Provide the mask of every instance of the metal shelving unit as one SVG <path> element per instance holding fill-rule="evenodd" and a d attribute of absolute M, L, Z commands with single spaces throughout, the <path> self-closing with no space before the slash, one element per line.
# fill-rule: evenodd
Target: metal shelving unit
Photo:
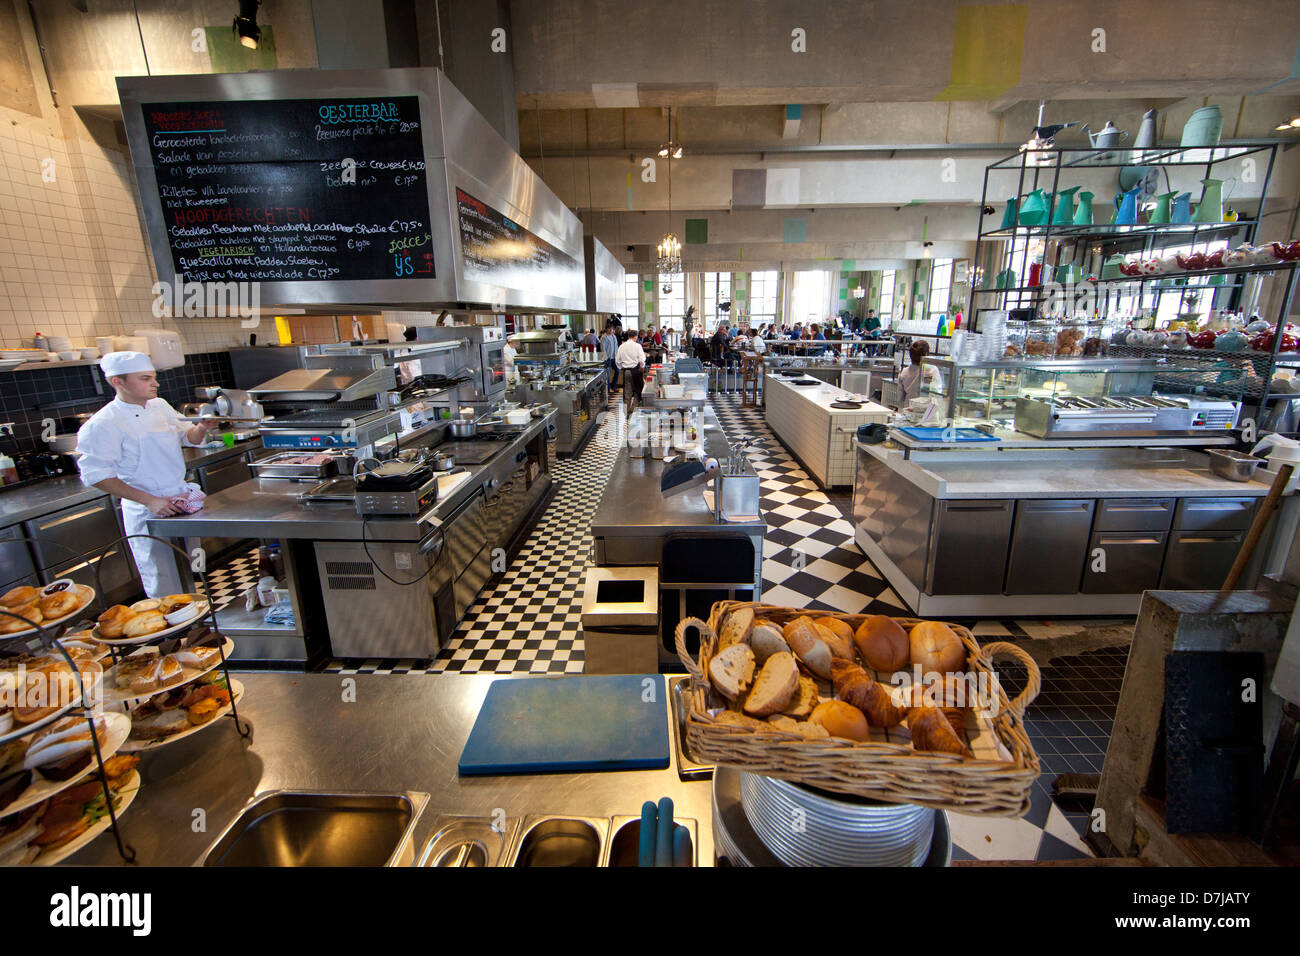
<path fill-rule="evenodd" d="M 1192 247 L 1227 238 L 1231 244 L 1254 243 L 1279 144 L 1274 142 L 1247 142 L 1207 148 L 1158 147 L 1146 149 L 1055 148 L 1039 152 L 1052 158 L 1049 164 L 1031 164 L 1027 153 L 1012 154 L 985 167 L 981 209 L 989 208 L 989 175 L 1016 176 L 1016 209 L 1011 226 L 984 229 L 982 212 L 973 260 L 981 264 L 983 247 L 989 241 L 1011 241 L 1012 268 L 1019 280 L 1009 287 L 971 289 L 973 312 L 1029 307 L 1036 309 L 1052 289 L 1050 277 L 1059 266 L 1074 263 L 1086 269 L 1088 248 L 1099 244 L 1102 263 L 1115 254 L 1152 256 L 1171 245 Z M 1201 178 L 1215 178 L 1214 167 L 1254 155 L 1267 160 L 1255 216 L 1231 221 L 1121 225 L 1082 225 L 1051 223 L 1062 186 L 1062 171 L 1131 167 L 1201 167 Z M 1273 393 L 1270 386 L 1277 365 L 1300 365 L 1300 356 L 1279 355 L 1283 331 L 1294 300 L 1300 261 L 1092 280 L 1099 291 L 1128 282 L 1139 286 L 1138 302 L 1151 292 L 1156 306 L 1161 295 L 1208 289 L 1216 294 L 1218 308 L 1238 307 L 1247 275 L 1283 273 L 1286 289 L 1274 328 L 1273 352 L 1213 353 L 1223 358 L 1249 359 L 1259 379 L 1246 389 L 1246 398 L 1259 404 L 1256 420 L 1262 418 L 1270 401 L 1300 397 L 1298 393 Z M 1020 223 L 1022 197 L 1041 187 L 1048 195 L 1046 223 L 1030 225 Z M 1031 239 L 1043 241 L 1043 274 L 1038 285 L 1027 285 Z M 1113 354 L 1136 358 L 1179 357 L 1182 350 L 1118 346 Z M 1096 296 L 1099 316 L 1105 319 L 1111 296 Z"/>

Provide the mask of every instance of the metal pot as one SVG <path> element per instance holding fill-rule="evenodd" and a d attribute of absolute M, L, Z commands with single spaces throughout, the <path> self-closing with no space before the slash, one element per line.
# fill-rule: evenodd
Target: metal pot
<path fill-rule="evenodd" d="M 453 470 L 455 466 L 455 455 L 436 452 L 428 459 L 433 468 L 437 471 L 441 471 L 445 472 Z"/>
<path fill-rule="evenodd" d="M 453 438 L 460 439 L 466 439 L 475 437 L 477 435 L 478 427 L 477 423 L 472 421 L 452 421 L 449 426 L 450 432 Z"/>

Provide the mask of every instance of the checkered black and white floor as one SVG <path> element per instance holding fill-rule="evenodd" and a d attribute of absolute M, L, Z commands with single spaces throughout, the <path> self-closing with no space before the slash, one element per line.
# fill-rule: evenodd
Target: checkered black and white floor
<path fill-rule="evenodd" d="M 479 596 L 445 649 L 432 661 L 334 660 L 325 669 L 335 673 L 414 672 L 581 673 L 583 656 L 580 616 L 582 583 L 592 548 L 589 524 L 620 446 L 613 436 L 613 414 L 621 411 L 621 398 L 615 395 L 610 414 L 578 457 L 558 460 L 553 473 L 558 492 L 508 569 Z M 844 493 L 823 491 L 767 428 L 761 409 L 741 407 L 738 397 L 718 396 L 712 404 L 729 438 L 757 437 L 751 456 L 761 479 L 763 512 L 768 525 L 763 568 L 763 599 L 773 603 L 856 612 L 899 613 L 907 609 L 853 542 L 850 501 Z M 1080 838 L 1088 821 L 1088 806 L 1055 801 L 1049 788 L 1057 772 L 1098 772 L 1107 746 L 1127 650 L 1108 648 L 1053 659 L 1042 667 L 1043 691 L 1027 715 L 1026 726 L 1044 767 L 1025 818 L 1010 820 L 951 815 L 955 859 L 1065 859 L 1091 855 Z M 1041 642 L 1079 632 L 1078 622 L 1008 621 L 965 621 L 979 637 Z M 251 556 L 210 574 L 210 585 L 218 603 L 235 598 L 255 580 L 256 565 Z M 1011 667 L 1002 675 L 1010 695 L 1024 674 Z"/>

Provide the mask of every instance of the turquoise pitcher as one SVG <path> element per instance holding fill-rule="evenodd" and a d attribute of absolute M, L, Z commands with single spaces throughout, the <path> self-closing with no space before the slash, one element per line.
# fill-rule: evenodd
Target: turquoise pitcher
<path fill-rule="evenodd" d="M 1026 195 L 1020 207 L 1020 224 L 1034 226 L 1046 224 L 1050 210 L 1047 196 L 1044 190 L 1038 188 Z"/>
<path fill-rule="evenodd" d="M 1078 203 L 1074 213 L 1073 224 L 1087 226 L 1094 225 L 1092 202 L 1094 194 L 1087 191 L 1083 191 L 1078 194 Z"/>
<path fill-rule="evenodd" d="M 1171 222 L 1171 204 L 1177 193 L 1173 192 L 1157 195 L 1155 208 L 1151 213 L 1148 222 L 1152 224 L 1167 224 Z"/>
<path fill-rule="evenodd" d="M 1012 197 L 1007 202 L 1000 228 L 1005 230 L 1013 228 L 1016 224 L 1016 220 L 1018 201 L 1018 197 Z"/>
<path fill-rule="evenodd" d="M 1178 195 L 1173 202 L 1170 222 L 1174 224 L 1189 224 L 1191 221 L 1191 215 L 1190 192 L 1185 192 Z"/>
<path fill-rule="evenodd" d="M 1137 198 L 1142 186 L 1137 186 L 1127 192 L 1115 194 L 1116 214 L 1111 223 L 1118 225 L 1135 225 L 1137 220 Z"/>
<path fill-rule="evenodd" d="M 1073 223 L 1074 209 L 1074 195 L 1081 187 L 1075 186 L 1059 190 L 1056 208 L 1051 220 L 1053 225 L 1069 225 Z"/>

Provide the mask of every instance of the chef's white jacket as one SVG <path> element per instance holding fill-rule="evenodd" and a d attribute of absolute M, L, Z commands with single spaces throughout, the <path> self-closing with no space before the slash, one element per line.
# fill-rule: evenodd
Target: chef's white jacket
<path fill-rule="evenodd" d="M 627 370 L 645 366 L 646 361 L 646 355 L 640 344 L 634 339 L 630 339 L 620 345 L 616 353 L 616 363 L 618 368 Z"/>
<path fill-rule="evenodd" d="M 193 446 L 186 436 L 191 427 L 163 398 L 151 399 L 144 407 L 123 401 L 119 396 L 99 411 L 79 429 L 77 449 L 82 482 L 89 487 L 108 478 L 119 478 L 129 486 L 159 497 L 177 496 L 197 486 L 185 481 L 186 468 L 181 450 L 182 443 Z M 169 545 L 148 538 L 128 537 L 146 594 L 156 599 L 182 590 L 174 553 Z M 128 536 L 147 535 L 148 507 L 134 501 L 122 500 L 123 525 Z"/>

